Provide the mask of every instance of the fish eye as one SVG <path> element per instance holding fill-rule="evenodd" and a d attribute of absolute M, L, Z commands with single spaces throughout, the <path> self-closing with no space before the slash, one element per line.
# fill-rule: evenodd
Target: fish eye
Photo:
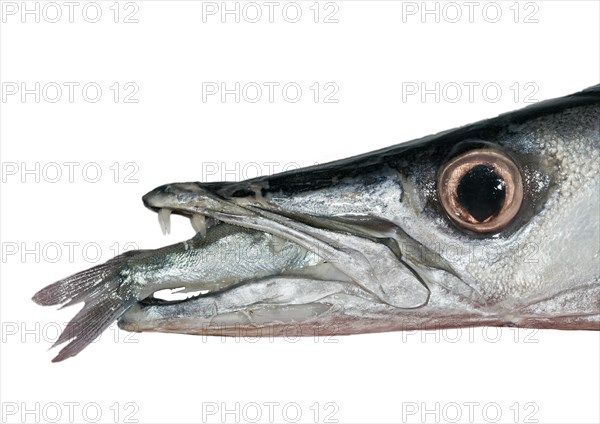
<path fill-rule="evenodd" d="M 443 166 L 438 177 L 438 192 L 443 208 L 452 221 L 461 227 L 479 233 L 491 233 L 500 231 L 508 225 L 518 213 L 522 203 L 523 195 L 523 184 L 521 174 L 517 166 L 508 156 L 501 152 L 493 149 L 477 149 L 465 153 L 454 158 Z"/>

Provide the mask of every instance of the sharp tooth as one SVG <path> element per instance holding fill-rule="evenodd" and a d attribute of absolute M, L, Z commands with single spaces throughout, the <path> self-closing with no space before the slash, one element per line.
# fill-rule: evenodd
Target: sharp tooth
<path fill-rule="evenodd" d="M 163 208 L 158 211 L 158 217 L 160 226 L 163 233 L 163 235 L 171 233 L 170 232 L 170 221 L 171 211 L 172 210 Z"/>
<path fill-rule="evenodd" d="M 204 237 L 206 234 L 207 229 L 206 222 L 206 217 L 203 215 L 197 215 L 195 214 L 190 218 L 192 227 L 196 232 L 201 234 Z"/>

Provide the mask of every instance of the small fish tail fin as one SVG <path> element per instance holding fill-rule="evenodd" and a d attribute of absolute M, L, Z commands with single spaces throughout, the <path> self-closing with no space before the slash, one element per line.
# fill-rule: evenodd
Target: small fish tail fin
<path fill-rule="evenodd" d="M 67 325 L 52 347 L 70 341 L 51 362 L 58 362 L 77 354 L 93 341 L 135 302 L 135 299 L 125 299 L 119 294 L 119 289 L 124 280 L 120 273 L 124 265 L 124 261 L 134 252 L 126 252 L 129 254 L 121 255 L 105 263 L 73 275 L 52 284 L 42 289 L 35 294 L 32 299 L 36 303 L 42 305 L 60 305 L 64 307 L 84 301 L 84 306 Z"/>

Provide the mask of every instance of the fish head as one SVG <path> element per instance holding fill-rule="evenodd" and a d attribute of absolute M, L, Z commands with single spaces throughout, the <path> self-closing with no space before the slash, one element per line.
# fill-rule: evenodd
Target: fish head
<path fill-rule="evenodd" d="M 170 213 L 188 216 L 197 232 L 208 235 L 222 224 L 266 235 L 274 244 L 281 243 L 313 256 L 313 260 L 270 274 L 246 279 L 183 301 L 139 304 L 124 313 L 119 325 L 128 329 L 232 335 L 263 328 L 279 335 L 289 324 L 312 332 L 317 326 L 321 334 L 345 334 L 374 331 L 489 325 L 532 327 L 598 329 L 600 297 L 600 104 L 598 88 L 554 102 L 547 102 L 486 121 L 345 160 L 240 182 L 168 184 L 154 189 L 143 197 L 145 206 L 158 213 L 162 228 L 167 228 Z M 278 255 L 276 247 L 269 257 L 259 259 L 268 262 Z M 235 266 L 247 266 L 244 258 Z"/>
<path fill-rule="evenodd" d="M 225 335 L 277 336 L 282 335 L 326 335 L 487 325 L 566 329 L 600 330 L 600 85 L 563 98 L 543 102 L 499 117 L 348 159 L 239 182 L 195 182 L 166 184 L 143 196 L 145 206 L 157 213 L 163 233 L 169 231 L 171 214 L 189 217 L 196 234 L 192 239 L 154 250 L 133 250 L 38 290 L 32 299 L 40 305 L 84 305 L 59 336 L 55 345 L 69 341 L 53 361 L 60 361 L 77 354 L 114 321 L 126 330 Z"/>

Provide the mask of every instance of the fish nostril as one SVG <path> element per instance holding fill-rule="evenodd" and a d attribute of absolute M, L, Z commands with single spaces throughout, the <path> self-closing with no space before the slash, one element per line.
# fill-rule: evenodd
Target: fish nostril
<path fill-rule="evenodd" d="M 233 192 L 230 196 L 239 198 L 242 197 L 253 197 L 255 196 L 255 192 L 253 190 L 244 188 L 243 189 L 239 189 Z"/>

